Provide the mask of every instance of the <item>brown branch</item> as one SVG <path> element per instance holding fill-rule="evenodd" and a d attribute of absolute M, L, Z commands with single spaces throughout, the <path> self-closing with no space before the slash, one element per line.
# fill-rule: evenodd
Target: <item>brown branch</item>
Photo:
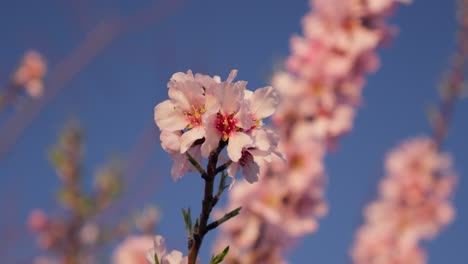
<path fill-rule="evenodd" d="M 216 175 L 216 166 L 218 161 L 219 155 L 224 148 L 227 144 L 227 141 L 223 141 L 221 140 L 218 145 L 217 149 L 210 153 L 209 157 L 206 171 L 207 175 L 204 178 L 205 181 L 204 196 L 202 203 L 202 211 L 199 218 L 200 219 L 199 226 L 198 230 L 193 234 L 193 238 L 189 240 L 189 247 L 190 247 L 188 259 L 188 264 L 195 264 L 201 246 L 205 235 L 210 231 L 207 227 L 208 227 L 208 223 L 209 217 L 214 206 L 214 199 L 213 195 L 214 183 Z"/>

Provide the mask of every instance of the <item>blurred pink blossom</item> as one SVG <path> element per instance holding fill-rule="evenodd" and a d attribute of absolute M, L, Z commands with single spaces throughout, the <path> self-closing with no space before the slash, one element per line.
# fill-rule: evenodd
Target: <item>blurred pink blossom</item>
<path fill-rule="evenodd" d="M 362 100 L 362 90 L 365 84 L 367 75 L 376 71 L 380 64 L 376 50 L 391 37 L 391 31 L 386 22 L 387 18 L 401 1 L 395 0 L 311 0 L 312 11 L 305 16 L 302 22 L 304 36 L 292 36 L 291 41 L 291 53 L 285 62 L 286 70 L 273 73 L 272 84 L 279 93 L 279 106 L 272 118 L 275 130 L 279 135 L 279 150 L 287 161 L 273 158 L 273 162 L 268 163 L 259 170 L 259 183 L 248 187 L 243 183 L 235 185 L 230 194 L 227 211 L 242 206 L 240 215 L 222 227 L 223 233 L 219 239 L 231 241 L 232 254 L 229 263 L 238 263 L 262 253 L 263 259 L 269 259 L 268 252 L 275 255 L 271 263 L 283 263 L 283 253 L 305 235 L 316 231 L 318 227 L 318 218 L 324 216 L 328 210 L 325 197 L 326 176 L 324 166 L 324 159 L 327 152 L 335 147 L 339 139 L 353 128 L 355 112 Z"/>
<path fill-rule="evenodd" d="M 361 264 L 384 263 L 426 263 L 425 254 L 419 243 L 424 240 L 432 239 L 447 225 L 454 220 L 454 210 L 451 199 L 456 179 L 452 166 L 451 158 L 446 154 L 440 153 L 436 144 L 431 138 L 425 137 L 410 139 L 390 152 L 386 161 L 386 176 L 380 184 L 380 196 L 364 210 L 365 223 L 358 231 L 352 253 L 354 263 Z"/>
<path fill-rule="evenodd" d="M 146 254 L 148 250 L 150 250 L 153 246 L 153 241 L 152 237 L 148 236 L 130 236 L 125 239 L 114 251 L 112 258 L 112 264 L 147 264 Z"/>
<path fill-rule="evenodd" d="M 13 79 L 15 85 L 19 86 L 24 87 L 29 95 L 34 98 L 39 97 L 43 94 L 43 80 L 47 70 L 47 66 L 44 59 L 38 52 L 34 51 L 30 51 L 25 54 L 21 63 L 14 75 Z"/>
<path fill-rule="evenodd" d="M 47 226 L 48 222 L 48 218 L 46 214 L 43 210 L 39 209 L 34 209 L 30 214 L 28 220 L 28 226 L 31 231 L 35 232 L 39 232 L 41 231 Z"/>

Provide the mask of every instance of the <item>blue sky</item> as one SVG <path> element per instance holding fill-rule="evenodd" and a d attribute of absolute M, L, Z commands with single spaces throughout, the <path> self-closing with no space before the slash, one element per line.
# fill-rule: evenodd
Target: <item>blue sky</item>
<path fill-rule="evenodd" d="M 187 1 L 170 11 L 162 11 L 164 18 L 131 31 L 117 38 L 80 71 L 36 116 L 0 163 L 0 185 L 2 217 L 0 221 L 0 231 L 13 226 L 20 228 L 31 208 L 39 207 L 54 211 L 58 209 L 53 198 L 59 182 L 47 160 L 47 149 L 54 143 L 61 128 L 71 117 L 79 119 L 86 131 L 86 148 L 85 171 L 90 177 L 100 165 L 116 154 L 126 158 L 145 130 L 149 132 L 148 146 L 158 141 L 153 121 L 153 107 L 167 97 L 166 84 L 173 72 L 190 70 L 225 77 L 231 69 L 239 69 L 239 78 L 249 82 L 249 89 L 266 86 L 272 69 L 288 54 L 289 36 L 300 31 L 300 19 L 308 10 L 307 1 L 249 0 L 227 1 L 211 0 Z M 350 263 L 348 253 L 356 228 L 362 223 L 362 207 L 375 197 L 377 183 L 383 175 L 383 160 L 385 153 L 406 138 L 429 133 L 426 111 L 429 104 L 437 100 L 436 87 L 454 49 L 455 1 L 429 0 L 416 0 L 413 4 L 401 7 L 391 21 L 400 27 L 400 33 L 390 46 L 381 51 L 382 68 L 370 78 L 364 92 L 365 100 L 358 114 L 353 132 L 343 139 L 337 151 L 326 158 L 329 181 L 327 195 L 330 205 L 330 214 L 320 221 L 321 226 L 317 233 L 305 239 L 290 256 L 290 263 Z M 0 1 L 0 31 L 2 35 L 0 47 L 0 84 L 3 84 L 25 50 L 36 49 L 46 56 L 52 68 L 77 47 L 87 32 L 103 21 L 131 14 L 151 4 L 149 0 L 58 1 L 54 0 L 30 1 Z M 128 195 L 123 204 L 133 209 L 155 202 L 164 212 L 159 232 L 166 237 L 171 247 L 185 249 L 184 232 L 180 208 L 190 206 L 194 210 L 198 209 L 202 193 L 201 180 L 195 175 L 189 175 L 175 184 L 169 176 L 169 158 L 157 144 L 153 144 L 148 159 L 143 168 L 129 178 Z M 458 105 L 446 149 L 454 156 L 460 177 L 455 200 L 457 219 L 436 240 L 426 244 L 429 251 L 429 263 L 463 263 L 468 257 L 468 209 L 462 202 L 468 200 L 468 183 L 464 177 L 468 172 L 468 163 L 464 162 L 468 154 L 468 122 L 468 104 L 466 100 Z M 35 254 L 34 243 L 29 235 L 14 242 L 8 254 L 15 255 L 26 248 L 28 257 Z M 129 210 L 115 210 L 112 217 L 124 216 Z M 208 256 L 209 243 L 214 236 L 210 234 L 205 247 L 204 258 Z M 172 1 L 160 1 L 162 9 Z"/>

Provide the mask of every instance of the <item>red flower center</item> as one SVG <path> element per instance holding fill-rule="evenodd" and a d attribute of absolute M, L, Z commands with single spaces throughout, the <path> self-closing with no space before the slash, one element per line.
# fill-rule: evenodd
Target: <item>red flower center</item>
<path fill-rule="evenodd" d="M 218 113 L 215 122 L 215 126 L 218 131 L 221 135 L 223 140 L 226 141 L 232 133 L 237 131 L 238 128 L 236 124 L 237 124 L 237 119 L 232 115 L 224 115 L 220 113 Z"/>

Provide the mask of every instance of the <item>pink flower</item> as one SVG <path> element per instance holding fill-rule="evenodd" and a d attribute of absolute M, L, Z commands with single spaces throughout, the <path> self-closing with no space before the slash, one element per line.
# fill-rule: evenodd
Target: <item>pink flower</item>
<path fill-rule="evenodd" d="M 365 209 L 365 223 L 358 233 L 352 252 L 354 262 L 359 264 L 376 263 L 425 263 L 425 255 L 419 244 L 424 240 L 432 239 L 447 225 L 454 219 L 454 210 L 450 200 L 455 183 L 455 178 L 450 157 L 439 152 L 433 140 L 426 137 L 420 137 L 405 142 L 400 146 L 389 153 L 386 162 L 387 175 L 380 184 L 380 197 Z"/>
<path fill-rule="evenodd" d="M 185 153 L 184 154 L 180 153 L 180 140 L 182 133 L 181 131 L 175 131 L 171 132 L 167 131 L 161 131 L 160 137 L 162 144 L 163 149 L 168 152 L 174 163 L 171 170 L 171 175 L 175 181 L 179 179 L 186 173 L 196 170 L 193 166 L 189 161 Z M 200 144 L 189 148 L 187 152 L 200 164 L 202 163 L 201 148 Z"/>
<path fill-rule="evenodd" d="M 36 98 L 41 96 L 43 92 L 43 79 L 45 75 L 47 70 L 47 66 L 45 60 L 40 54 L 35 51 L 30 51 L 25 54 L 23 59 L 14 76 L 14 81 L 15 85 L 25 87 L 28 94 L 32 97 Z"/>
<path fill-rule="evenodd" d="M 277 137 L 273 131 L 262 129 L 256 129 L 252 131 L 253 142 L 243 148 L 241 158 L 237 162 L 233 162 L 229 167 L 227 171 L 229 176 L 234 177 L 241 168 L 242 168 L 243 177 L 250 183 L 258 181 L 260 173 L 260 168 L 266 163 L 272 162 L 273 155 L 281 156 L 277 151 Z"/>
<path fill-rule="evenodd" d="M 237 71 L 233 70 L 226 81 L 222 83 L 219 88 L 214 92 L 219 104 L 219 111 L 213 112 L 204 116 L 204 123 L 206 134 L 205 141 L 201 147 L 203 157 L 207 157 L 211 152 L 216 149 L 221 140 L 226 141 L 229 139 L 227 151 L 229 158 L 236 163 L 242 156 L 242 149 L 247 145 L 252 143 L 251 137 L 244 132 L 252 127 L 253 123 L 245 106 L 244 99 L 244 94 L 246 83 L 245 81 L 232 82 L 237 75 Z"/>
<path fill-rule="evenodd" d="M 130 236 L 125 239 L 114 251 L 112 258 L 112 264 L 147 264 L 146 252 L 152 248 L 153 244 L 153 239 L 148 236 Z"/>
<path fill-rule="evenodd" d="M 159 104 L 155 107 L 154 116 L 156 123 L 162 131 L 168 131 L 172 132 L 187 129 L 187 131 L 181 135 L 180 142 L 180 152 L 185 153 L 193 142 L 204 137 L 205 133 L 202 123 L 203 116 L 211 106 L 207 104 L 207 100 L 205 94 L 204 85 L 196 80 L 191 71 L 186 74 L 182 73 L 175 73 L 172 77 L 168 85 L 169 88 L 168 93 L 170 99 Z"/>

